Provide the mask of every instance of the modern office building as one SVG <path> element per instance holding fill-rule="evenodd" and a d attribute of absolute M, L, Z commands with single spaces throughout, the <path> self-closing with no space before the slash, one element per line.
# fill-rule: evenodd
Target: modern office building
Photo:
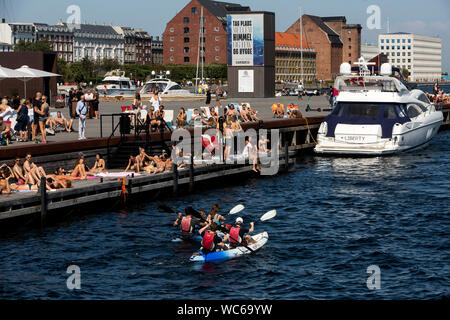
<path fill-rule="evenodd" d="M 305 82 L 312 81 L 316 78 L 316 53 L 314 49 L 310 47 L 304 37 L 302 45 L 300 42 L 300 35 L 298 34 L 277 32 L 275 35 L 275 75 L 276 81 L 285 82 L 299 82 L 302 78 Z M 303 53 L 303 75 L 302 72 L 302 51 Z"/>
<path fill-rule="evenodd" d="M 390 63 L 395 66 L 401 69 L 408 69 L 410 76 L 410 81 L 434 81 L 441 78 L 442 70 L 442 40 L 437 37 L 433 37 L 409 33 L 399 32 L 379 35 L 378 42 L 380 52 L 387 55 Z"/>
<path fill-rule="evenodd" d="M 238 4 L 206 0 L 192 0 L 173 18 L 169 22 L 166 27 L 163 37 L 164 49 L 164 64 L 196 64 L 198 58 L 199 52 L 203 51 L 201 60 L 206 64 L 213 63 L 227 64 L 227 13 L 234 11 L 250 11 L 250 7 L 245 7 Z M 200 38 L 200 30 L 202 24 L 203 26 L 203 34 Z M 203 22 L 200 21 L 202 8 L 203 10 Z"/>

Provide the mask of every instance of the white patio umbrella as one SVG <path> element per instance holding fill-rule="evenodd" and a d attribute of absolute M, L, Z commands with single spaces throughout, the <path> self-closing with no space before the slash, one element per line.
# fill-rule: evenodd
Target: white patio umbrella
<path fill-rule="evenodd" d="M 0 66 L 0 80 L 11 78 L 17 78 L 22 76 L 26 76 L 26 74 L 22 73 L 22 72 L 11 69 L 4 67 Z"/>
<path fill-rule="evenodd" d="M 36 69 L 31 68 L 25 65 L 21 67 L 14 70 L 19 72 L 23 75 L 19 77 L 16 78 L 22 80 L 24 83 L 24 95 L 26 98 L 26 83 L 31 80 L 35 78 L 52 77 L 61 76 L 58 74 L 52 73 Z"/>

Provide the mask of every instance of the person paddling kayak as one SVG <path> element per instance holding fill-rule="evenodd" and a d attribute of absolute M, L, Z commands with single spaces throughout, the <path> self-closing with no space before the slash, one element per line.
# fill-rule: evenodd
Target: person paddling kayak
<path fill-rule="evenodd" d="M 188 210 L 189 206 L 185 211 L 186 211 L 186 215 L 185 216 L 180 212 L 179 211 L 178 216 L 173 225 L 174 226 L 176 227 L 180 225 L 182 234 L 182 238 L 187 239 L 191 238 L 195 233 L 195 229 L 197 225 L 198 226 L 202 227 L 206 225 L 206 223 L 201 221 L 203 220 L 193 216 L 191 210 Z"/>
<path fill-rule="evenodd" d="M 214 223 L 220 226 L 223 223 L 220 221 L 226 221 L 226 220 L 223 216 L 219 214 L 219 206 L 218 204 L 214 204 L 207 218 L 207 221 L 213 223 Z"/>
<path fill-rule="evenodd" d="M 233 248 L 244 245 L 245 246 L 255 242 L 249 234 L 250 233 L 254 232 L 254 222 L 250 222 L 250 228 L 245 227 L 243 226 L 244 220 L 240 217 L 236 219 L 235 225 L 231 227 L 229 233 L 225 235 L 223 240 L 225 243 L 228 239 L 230 242 L 230 244 Z"/>
<path fill-rule="evenodd" d="M 217 230 L 217 226 L 218 225 L 209 223 L 201 229 L 200 228 L 199 233 L 202 238 L 202 248 L 200 249 L 205 255 L 210 253 L 213 252 L 220 251 L 220 250 L 225 248 L 225 237 L 223 240 L 218 236 L 216 232 Z"/>

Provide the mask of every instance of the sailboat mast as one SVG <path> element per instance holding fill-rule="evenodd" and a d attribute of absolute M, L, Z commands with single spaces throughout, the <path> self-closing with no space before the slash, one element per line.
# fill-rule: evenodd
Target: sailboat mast
<path fill-rule="evenodd" d="M 202 43 L 201 52 L 202 56 L 201 60 L 202 66 L 201 72 L 202 80 L 202 84 L 204 84 L 204 55 L 205 53 L 203 49 L 204 47 L 204 40 L 203 42 L 204 36 L 204 23 L 203 10 L 203 6 L 201 9 L 201 45 Z"/>

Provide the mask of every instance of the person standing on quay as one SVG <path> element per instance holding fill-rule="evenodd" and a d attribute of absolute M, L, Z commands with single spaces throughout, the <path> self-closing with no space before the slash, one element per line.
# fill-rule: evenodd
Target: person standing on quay
<path fill-rule="evenodd" d="M 206 103 L 205 103 L 208 108 L 210 108 L 211 102 L 211 90 L 212 89 L 208 88 L 206 94 Z"/>
<path fill-rule="evenodd" d="M 84 95 L 83 95 L 78 103 L 77 102 L 76 112 L 79 117 L 79 140 L 83 140 L 87 138 L 85 138 L 86 120 L 86 116 L 88 112 L 88 108 L 85 99 Z"/>

